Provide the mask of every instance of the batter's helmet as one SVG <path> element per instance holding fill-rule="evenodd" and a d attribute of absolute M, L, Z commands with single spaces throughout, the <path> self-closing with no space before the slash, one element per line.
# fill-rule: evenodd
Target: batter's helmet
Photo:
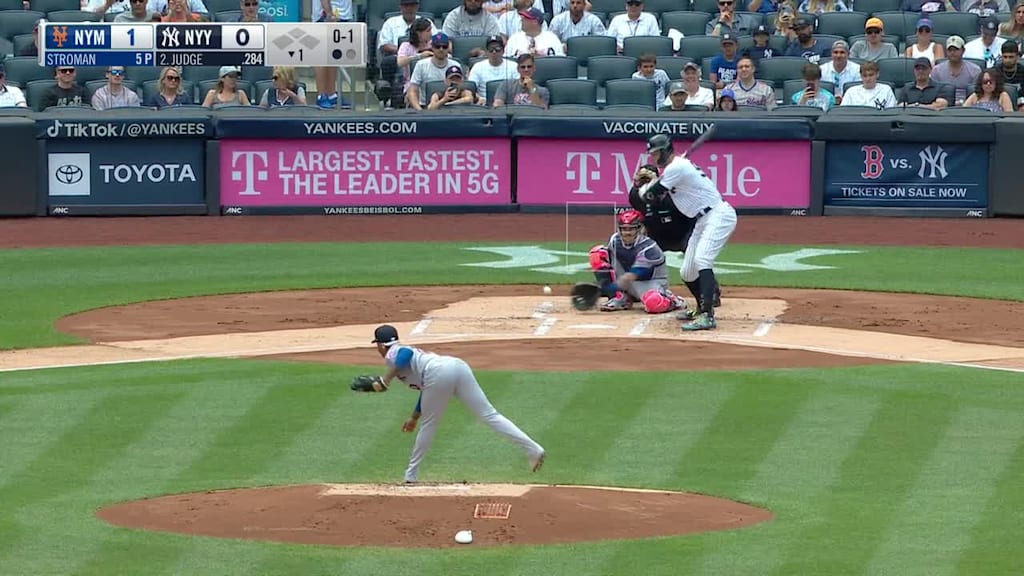
<path fill-rule="evenodd" d="M 671 138 L 663 134 L 658 134 L 651 137 L 647 140 L 647 153 L 656 157 L 656 164 L 661 167 L 667 165 L 669 161 L 674 154 L 674 150 Z"/>

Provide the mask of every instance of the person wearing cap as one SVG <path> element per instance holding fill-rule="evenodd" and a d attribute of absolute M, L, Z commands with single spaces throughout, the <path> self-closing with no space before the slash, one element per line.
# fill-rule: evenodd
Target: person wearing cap
<path fill-rule="evenodd" d="M 547 455 L 545 449 L 510 420 L 495 409 L 480 386 L 471 367 L 463 359 L 439 354 L 402 343 L 396 328 L 389 324 L 376 327 L 371 343 L 376 345 L 379 355 L 384 359 L 386 370 L 382 378 L 384 385 L 389 388 L 392 382 L 397 379 L 419 393 L 418 401 L 409 418 L 402 426 L 403 431 L 409 433 L 419 428 L 404 477 L 406 484 L 419 482 L 420 468 L 428 453 L 447 408 L 453 399 L 460 401 L 479 421 L 518 446 L 526 453 L 530 470 L 537 472 L 544 463 Z"/>
<path fill-rule="evenodd" d="M 121 107 L 136 107 L 141 106 L 140 98 L 136 92 L 124 86 L 125 67 L 121 66 L 111 66 L 106 70 L 107 83 L 96 90 L 92 97 L 91 102 L 92 107 L 97 110 L 103 110 Z"/>
<path fill-rule="evenodd" d="M 612 18 L 607 29 L 606 35 L 616 38 L 618 52 L 622 52 L 624 39 L 628 37 L 645 36 L 661 36 L 661 30 L 657 19 L 654 14 L 644 11 L 644 4 L 642 0 L 627 0 L 625 6 L 626 10 L 624 14 L 620 14 Z"/>
<path fill-rule="evenodd" d="M 56 84 L 50 87 L 42 96 L 41 109 L 44 110 L 51 107 L 80 106 L 88 105 L 87 93 L 83 86 L 77 82 L 77 72 L 75 68 L 70 66 L 62 66 L 55 69 Z"/>
<path fill-rule="evenodd" d="M 776 107 L 776 100 L 774 88 L 765 82 L 755 78 L 756 63 L 751 56 L 743 56 L 737 62 L 737 79 L 725 87 L 733 92 L 736 103 L 740 106 L 755 107 L 771 110 Z"/>
<path fill-rule="evenodd" d="M 813 36 L 813 23 L 808 19 L 801 17 L 793 21 L 792 30 L 797 37 L 787 47 L 784 55 L 805 58 L 809 63 L 819 64 L 822 58 L 828 57 L 831 51 L 831 46 L 826 42 Z"/>
<path fill-rule="evenodd" d="M 201 106 L 213 109 L 238 106 L 250 106 L 251 103 L 247 93 L 243 90 L 238 89 L 238 82 L 241 76 L 241 68 L 234 66 L 222 66 L 219 70 L 219 81 L 215 88 L 208 91 Z"/>
<path fill-rule="evenodd" d="M 522 30 L 509 37 L 505 49 L 505 56 L 509 58 L 517 58 L 523 54 L 531 54 L 537 58 L 549 56 L 565 56 L 562 41 L 553 33 L 543 29 L 544 19 L 543 12 L 537 8 L 533 7 L 519 13 L 522 21 Z"/>
<path fill-rule="evenodd" d="M 984 60 L 986 69 L 998 65 L 1001 55 L 1001 46 L 1006 40 L 997 36 L 999 24 L 995 16 L 981 19 L 980 28 L 981 36 L 966 43 L 964 50 L 964 59 Z"/>
<path fill-rule="evenodd" d="M 915 60 L 913 66 L 915 80 L 906 84 L 900 94 L 899 103 L 907 107 L 921 107 L 936 110 L 942 110 L 950 105 L 950 100 L 953 96 L 953 90 L 951 86 L 945 85 L 938 85 L 931 80 L 932 63 L 926 58 L 922 57 Z"/>
<path fill-rule="evenodd" d="M 879 109 L 896 108 L 897 102 L 894 92 L 889 85 L 878 82 L 880 69 L 877 62 L 866 62 L 860 67 L 861 83 L 851 87 L 844 92 L 840 106 L 867 106 Z"/>
<path fill-rule="evenodd" d="M 522 30 L 522 17 L 520 13 L 535 7 L 535 0 L 515 0 L 514 9 L 505 12 L 497 17 L 498 26 L 501 34 L 507 41 L 512 35 Z M 542 16 L 541 22 L 543 30 L 548 30 L 547 24 Z"/>
<path fill-rule="evenodd" d="M 410 28 L 419 17 L 420 0 L 400 0 L 400 13 L 385 20 L 378 33 L 377 48 L 383 56 L 392 56 L 397 54 L 400 46 L 399 39 L 408 36 Z M 430 36 L 437 32 L 436 27 L 431 19 L 426 18 L 430 23 Z M 387 79 L 392 78 L 393 74 L 389 75 L 382 72 L 382 78 Z M 384 68 L 383 62 L 380 67 Z"/>
<path fill-rule="evenodd" d="M 850 57 L 857 60 L 876 61 L 886 58 L 899 58 L 898 50 L 892 43 L 884 42 L 884 24 L 881 19 L 874 17 L 868 19 L 865 24 L 865 32 L 867 40 L 856 40 L 850 50 Z"/>
<path fill-rule="evenodd" d="M 402 101 L 409 79 L 411 63 L 409 58 L 426 51 L 425 57 L 429 57 L 429 38 L 436 33 L 437 29 L 432 19 L 419 17 L 419 0 L 400 0 L 400 14 L 391 17 L 384 21 L 378 34 L 378 58 L 380 77 L 375 86 L 375 91 L 381 101 L 388 101 L 395 105 Z M 423 26 L 427 26 L 424 40 L 419 45 L 415 41 L 400 43 L 401 38 L 406 37 L 410 40 L 422 33 Z M 400 52 L 406 44 L 411 44 L 410 48 L 406 48 L 404 54 Z M 400 80 L 399 71 L 403 72 Z"/>
<path fill-rule="evenodd" d="M 444 81 L 446 72 L 452 65 L 461 65 L 458 61 L 449 56 L 451 42 L 449 36 L 444 32 L 438 32 L 431 37 L 431 58 L 418 60 L 412 71 L 406 93 L 407 104 L 413 109 L 420 110 L 427 106 L 430 97 L 425 88 L 430 81 Z"/>
<path fill-rule="evenodd" d="M 607 34 L 607 30 L 601 19 L 587 10 L 585 0 L 569 0 L 568 10 L 561 12 L 552 18 L 549 29 L 558 36 L 563 43 L 563 47 L 567 50 L 566 44 L 570 38 L 581 36 L 603 36 Z"/>
<path fill-rule="evenodd" d="M 484 105 L 487 101 L 487 86 L 489 82 L 515 80 L 519 78 L 518 66 L 515 62 L 504 58 L 504 39 L 499 34 L 488 38 L 486 42 L 486 48 L 487 58 L 474 64 L 469 73 L 469 80 L 475 84 L 477 88 L 478 103 Z"/>
<path fill-rule="evenodd" d="M 931 77 L 936 83 L 948 85 L 954 87 L 954 100 L 949 104 L 958 106 L 962 104 L 981 72 L 981 68 L 975 63 L 964 60 L 964 51 L 965 43 L 962 37 L 954 35 L 947 38 L 945 45 L 946 60 L 935 65 L 931 73 Z"/>
<path fill-rule="evenodd" d="M 663 105 L 659 108 L 659 112 L 685 111 L 687 104 L 687 99 L 688 95 L 683 81 L 675 81 L 670 83 L 668 93 L 668 105 Z"/>
<path fill-rule="evenodd" d="M 737 41 L 731 32 L 726 32 L 720 36 L 721 54 L 712 57 L 710 64 L 710 81 L 715 84 L 717 89 L 721 89 L 731 82 L 735 81 L 737 64 L 739 59 L 737 53 Z"/>
<path fill-rule="evenodd" d="M 446 83 L 444 91 L 434 92 L 427 107 L 428 110 L 436 110 L 445 107 L 475 104 L 477 100 L 476 93 L 464 87 L 463 78 L 463 73 L 461 67 L 457 65 L 452 65 L 445 71 L 445 79 Z"/>
<path fill-rule="evenodd" d="M 730 33 L 734 36 L 747 35 L 756 27 L 760 19 L 748 14 L 737 13 L 735 5 L 737 0 L 717 0 L 719 12 L 717 16 L 707 23 L 705 35 L 720 36 L 725 33 Z"/>
<path fill-rule="evenodd" d="M 490 36 L 500 34 L 498 22 L 494 15 L 483 9 L 483 0 L 463 0 L 462 4 L 449 12 L 445 18 L 441 29 L 449 38 L 468 36 Z"/>
<path fill-rule="evenodd" d="M 744 54 L 749 56 L 754 59 L 755 64 L 760 62 L 763 59 L 769 59 L 774 55 L 774 51 L 770 45 L 770 33 L 768 27 L 762 24 L 757 26 L 752 32 L 754 45 L 744 51 Z"/>
<path fill-rule="evenodd" d="M 27 107 L 27 102 L 23 91 L 17 87 L 6 84 L 6 71 L 4 63 L 0 62 L 0 108 L 21 107 Z"/>
<path fill-rule="evenodd" d="M 820 65 L 822 79 L 832 82 L 835 87 L 835 94 L 838 100 L 842 98 L 846 84 L 853 83 L 861 81 L 860 64 L 849 60 L 849 46 L 847 42 L 842 40 L 838 40 L 833 43 L 832 50 L 832 58 L 827 62 Z"/>
<path fill-rule="evenodd" d="M 715 105 L 714 91 L 700 84 L 701 76 L 701 66 L 694 62 L 688 62 L 684 66 L 681 72 L 682 83 L 687 92 L 686 106 L 702 106 L 711 111 Z M 661 105 L 670 107 L 672 103 L 670 99 L 666 99 Z"/>
<path fill-rule="evenodd" d="M 737 105 L 734 92 L 728 89 L 725 89 L 720 92 L 715 109 L 717 111 L 729 111 L 733 112 L 737 111 Z"/>
<path fill-rule="evenodd" d="M 1010 12 L 1010 6 L 1007 0 L 963 0 L 960 8 L 960 12 L 973 13 L 983 18 L 991 16 L 994 17 L 999 13 L 1005 13 Z"/>
<path fill-rule="evenodd" d="M 836 100 L 834 95 L 828 90 L 821 86 L 821 70 L 819 66 L 813 63 L 809 63 L 804 65 L 802 72 L 802 77 L 805 83 L 805 88 L 792 95 L 791 104 L 799 106 L 807 106 L 819 108 L 826 112 L 836 105 Z"/>
<path fill-rule="evenodd" d="M 823 13 L 838 12 L 846 12 L 851 11 L 842 0 L 803 0 L 798 8 L 800 13 L 819 15 Z"/>
<path fill-rule="evenodd" d="M 523 54 L 517 58 L 518 79 L 510 80 L 500 84 L 493 101 L 493 107 L 498 108 L 508 105 L 531 105 L 547 109 L 550 101 L 550 94 L 547 88 L 537 86 L 534 80 L 536 65 L 535 57 L 531 54 Z"/>
<path fill-rule="evenodd" d="M 932 33 L 934 28 L 932 20 L 928 18 L 922 18 L 917 21 L 916 30 L 916 42 L 906 48 L 905 57 L 913 59 L 921 57 L 926 57 L 934 63 L 938 60 L 945 58 L 945 53 L 942 45 L 933 41 Z"/>
<path fill-rule="evenodd" d="M 1020 56 L 1018 44 L 1012 40 L 1007 40 L 1001 47 L 1002 62 L 998 69 L 1004 84 L 1014 84 L 1019 85 L 1024 84 L 1024 65 L 1019 64 Z"/>

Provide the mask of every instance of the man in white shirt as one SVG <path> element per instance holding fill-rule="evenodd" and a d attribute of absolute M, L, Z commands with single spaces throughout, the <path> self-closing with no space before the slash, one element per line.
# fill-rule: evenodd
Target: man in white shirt
<path fill-rule="evenodd" d="M 651 162 L 661 169 L 660 177 L 652 181 L 643 182 L 635 178 L 634 185 L 638 185 L 640 197 L 646 201 L 668 195 L 676 207 L 683 215 L 696 221 L 685 250 L 681 274 L 684 282 L 697 299 L 697 308 L 683 312 L 678 318 L 689 321 L 680 328 L 685 331 L 707 330 L 716 328 L 714 305 L 717 283 L 713 269 L 714 262 L 735 230 L 737 219 L 736 210 L 725 201 L 714 182 L 683 153 L 676 156 L 670 136 L 659 134 L 647 139 L 647 150 Z"/>
<path fill-rule="evenodd" d="M 519 13 L 522 20 L 522 30 L 512 35 L 509 39 L 505 49 L 505 57 L 516 58 L 523 54 L 531 54 L 536 57 L 553 56 L 564 56 L 565 54 L 561 40 L 552 32 L 543 30 L 543 12 L 535 7 Z"/>
<path fill-rule="evenodd" d="M 617 42 L 617 49 L 621 53 L 623 46 L 623 41 L 626 37 L 645 36 L 661 36 L 661 30 L 656 17 L 652 14 L 643 11 L 644 5 L 643 0 L 626 0 L 626 13 L 614 17 L 608 26 L 607 35 L 615 37 Z"/>
<path fill-rule="evenodd" d="M 445 80 L 445 73 L 448 67 L 461 64 L 449 56 L 450 38 L 443 31 L 431 36 L 431 48 L 433 55 L 429 59 L 418 60 L 410 76 L 410 81 L 406 96 L 408 105 L 413 109 L 421 110 L 428 104 L 430 95 L 427 93 L 426 86 L 429 82 Z"/>
<path fill-rule="evenodd" d="M 477 85 L 478 104 L 486 104 L 487 95 L 486 88 L 488 82 L 499 80 L 504 81 L 518 79 L 519 74 L 516 62 L 508 60 L 503 57 L 504 49 L 504 40 L 500 35 L 489 37 L 486 44 L 487 59 L 476 63 L 472 68 L 469 74 L 469 80 Z"/>
<path fill-rule="evenodd" d="M 1005 39 L 997 36 L 999 24 L 998 20 L 995 16 L 982 18 L 980 28 L 981 36 L 966 43 L 963 57 L 969 59 L 984 60 L 986 65 L 982 68 L 993 68 L 1001 62 L 1001 47 Z"/>
<path fill-rule="evenodd" d="M 841 99 L 846 84 L 861 81 L 861 66 L 855 62 L 849 61 L 849 46 L 847 42 L 842 40 L 837 40 L 832 47 L 832 57 L 830 61 L 820 65 L 822 79 L 835 84 L 835 95 L 837 99 Z"/>
<path fill-rule="evenodd" d="M 607 30 L 604 24 L 597 16 L 586 10 L 586 0 L 570 0 L 568 10 L 558 14 L 552 19 L 549 29 L 559 37 L 563 44 L 563 48 L 567 51 L 567 43 L 570 38 L 581 36 L 606 36 Z"/>
<path fill-rule="evenodd" d="M 416 20 L 420 5 L 419 0 L 400 0 L 400 14 L 389 18 L 383 23 L 379 32 L 377 46 L 383 56 L 398 54 L 399 40 L 408 34 L 408 29 Z M 431 35 L 437 32 L 436 28 L 432 24 Z"/>
<path fill-rule="evenodd" d="M 715 100 L 713 91 L 709 88 L 700 85 L 701 69 L 700 65 L 694 62 L 688 62 L 684 67 L 681 74 L 683 80 L 683 84 L 687 92 L 686 105 L 691 106 L 703 106 L 710 110 L 714 108 Z M 663 104 L 668 107 L 673 103 L 668 98 Z"/>
<path fill-rule="evenodd" d="M 497 18 L 500 33 L 506 40 L 516 33 L 522 30 L 522 19 L 519 13 L 535 6 L 535 0 L 516 0 L 514 7 L 516 9 L 507 11 Z M 542 30 L 549 30 L 547 23 L 542 21 Z"/>
<path fill-rule="evenodd" d="M 860 74 L 863 84 L 852 86 L 845 91 L 840 106 L 872 106 L 878 109 L 894 108 L 897 104 L 894 92 L 890 86 L 878 83 L 879 73 L 878 63 L 869 61 L 864 63 L 860 68 Z"/>
<path fill-rule="evenodd" d="M 12 86 L 6 85 L 6 72 L 4 64 L 0 63 L 0 108 L 13 107 L 27 107 L 27 103 L 24 94 L 19 88 Z"/>

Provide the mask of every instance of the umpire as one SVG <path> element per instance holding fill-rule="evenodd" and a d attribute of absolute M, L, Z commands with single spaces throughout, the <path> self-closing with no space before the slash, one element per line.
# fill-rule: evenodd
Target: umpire
<path fill-rule="evenodd" d="M 696 223 L 696 219 L 687 217 L 678 210 L 668 194 L 661 195 L 648 201 L 643 200 L 639 192 L 640 187 L 649 180 L 657 177 L 660 171 L 655 165 L 646 164 L 638 171 L 629 193 L 629 204 L 644 215 L 643 223 L 646 235 L 653 239 L 663 251 L 684 253 Z M 721 290 L 716 281 L 714 307 L 720 307 Z M 700 296 L 688 283 L 687 285 L 698 304 L 699 310 Z"/>

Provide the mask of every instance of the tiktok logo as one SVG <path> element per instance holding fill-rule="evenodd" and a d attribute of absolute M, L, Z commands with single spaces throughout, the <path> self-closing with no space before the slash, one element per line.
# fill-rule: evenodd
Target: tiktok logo
<path fill-rule="evenodd" d="M 882 149 L 876 145 L 862 146 L 862 151 L 864 154 L 864 161 L 865 169 L 861 176 L 863 178 L 873 180 L 881 177 L 884 170 L 884 163 L 883 165 L 884 155 Z"/>
<path fill-rule="evenodd" d="M 576 189 L 572 191 L 575 194 L 593 194 L 594 192 L 590 188 L 590 184 L 595 181 L 599 181 L 601 177 L 600 168 L 601 159 L 599 153 L 574 152 L 569 152 L 566 156 L 566 179 L 571 182 L 576 182 Z"/>
<path fill-rule="evenodd" d="M 231 163 L 231 179 L 235 182 L 244 182 L 245 188 L 238 194 L 242 196 L 257 196 L 262 193 L 254 188 L 257 181 L 266 182 L 269 178 L 267 169 L 268 165 L 268 156 L 266 152 L 233 152 Z M 237 169 L 241 161 L 244 166 L 241 170 Z M 257 159 L 261 169 L 257 170 Z"/>

